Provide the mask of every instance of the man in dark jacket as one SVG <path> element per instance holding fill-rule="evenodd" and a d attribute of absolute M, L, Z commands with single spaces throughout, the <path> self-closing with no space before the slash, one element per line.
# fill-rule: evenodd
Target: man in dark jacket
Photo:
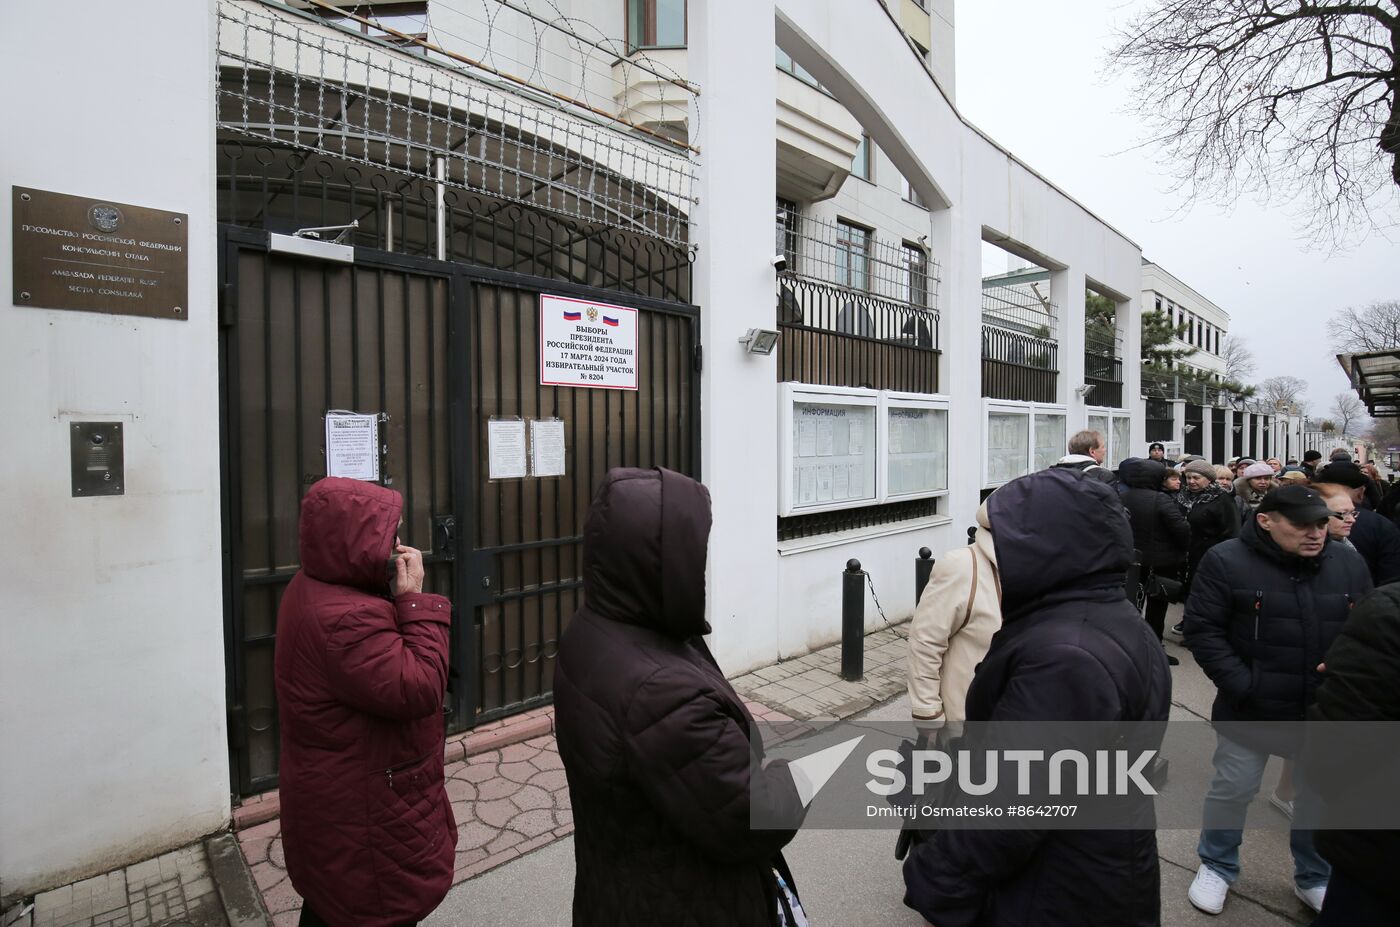
<path fill-rule="evenodd" d="M 1326 655 L 1323 679 L 1307 717 L 1314 722 L 1400 722 L 1400 594 L 1400 585 L 1377 590 L 1357 606 Z M 1317 831 L 1317 847 L 1333 868 L 1322 912 L 1313 927 L 1389 927 L 1400 920 L 1400 883 L 1395 876 L 1395 863 L 1400 857 L 1400 831 L 1375 829 L 1338 829 Z M 1396 781 L 1395 763 L 1378 756 L 1363 764 L 1351 762 L 1345 751 L 1330 751 L 1320 729 L 1311 730 L 1303 768 L 1317 793 L 1327 802 L 1327 814 L 1338 813 L 1353 821 L 1371 819 L 1376 813 L 1376 797 L 1392 795 Z"/>
<path fill-rule="evenodd" d="M 1191 538 L 1190 526 L 1181 507 L 1161 489 L 1167 469 L 1160 461 L 1133 459 L 1122 464 L 1119 470 L 1120 480 L 1128 487 L 1121 499 L 1130 516 L 1134 547 L 1142 553 L 1145 586 L 1150 590 L 1155 588 L 1154 577 L 1170 582 L 1180 582 Z M 1163 635 L 1168 599 L 1162 595 L 1154 595 L 1149 591 L 1146 602 L 1145 618 L 1160 641 Z"/>
<path fill-rule="evenodd" d="M 1350 537 L 1351 541 L 1366 562 L 1374 584 L 1379 586 L 1400 580 L 1400 529 L 1388 518 L 1364 507 L 1363 502 L 1370 480 L 1356 465 L 1348 461 L 1336 461 L 1318 470 L 1313 482 L 1317 484 L 1331 484 L 1343 487 L 1350 493 L 1357 510 L 1357 518 Z"/>
<path fill-rule="evenodd" d="M 444 786 L 442 705 L 447 681 L 451 605 L 443 596 L 422 593 L 424 571 L 420 552 L 397 542 L 402 500 L 397 492 L 355 479 L 325 478 L 311 487 L 302 501 L 299 534 L 300 569 L 290 582 L 279 607 L 275 651 L 275 677 L 281 736 L 279 781 L 283 848 L 292 885 L 303 898 L 302 927 L 390 927 L 417 922 L 435 909 L 453 883 L 457 830 Z"/>
<path fill-rule="evenodd" d="M 1052 467 L 1074 470 L 1101 482 L 1111 485 L 1117 483 L 1117 478 L 1112 471 L 1103 466 L 1106 453 L 1106 443 L 1102 433 L 1091 430 L 1083 430 L 1073 435 L 1068 443 L 1068 454 L 1056 462 Z"/>
<path fill-rule="evenodd" d="M 1161 645 L 1122 594 L 1131 540 L 1126 514 L 1112 489 L 1072 471 L 1051 468 L 1010 482 L 991 496 L 987 504 L 1003 589 L 1003 624 L 974 678 L 967 701 L 968 722 L 1165 721 L 1169 709 L 1171 680 Z M 1111 924 L 1115 927 L 1157 927 L 1161 915 L 1155 819 L 1150 802 L 1142 810 L 1142 828 L 1110 830 L 1022 830 L 940 829 L 915 847 L 905 862 L 906 904 L 938 927 L 1081 927 L 1086 924 Z M 1065 544 L 1065 525 L 1075 525 L 1076 543 Z"/>
<path fill-rule="evenodd" d="M 1314 476 L 1317 470 L 1322 464 L 1322 454 L 1316 450 L 1309 450 L 1303 455 L 1301 467 L 1311 479 Z"/>
<path fill-rule="evenodd" d="M 752 717 L 712 658 L 702 636 L 710 630 L 705 620 L 705 567 L 711 519 L 708 490 L 689 478 L 666 470 L 613 469 L 606 475 L 591 504 L 584 530 L 583 578 L 585 601 L 562 636 L 554 677 L 556 734 L 569 785 L 575 825 L 576 872 L 573 908 L 574 927 L 680 924 L 695 927 L 774 927 L 787 900 L 777 877 L 794 886 L 781 852 L 796 830 L 753 830 L 750 812 L 759 806 L 765 819 L 800 823 L 804 809 L 790 770 L 781 760 L 762 767 L 763 751 Z"/>
<path fill-rule="evenodd" d="M 1258 790 L 1269 755 L 1295 756 L 1298 749 L 1294 729 L 1268 723 L 1301 721 L 1321 678 L 1314 669 L 1347 619 L 1352 604 L 1372 590 L 1364 562 L 1354 552 L 1328 540 L 1327 526 L 1332 514 L 1321 495 L 1306 487 L 1289 485 L 1268 492 L 1238 538 L 1213 547 L 1202 559 L 1185 610 L 1185 643 L 1218 690 L 1210 718 L 1216 727 L 1215 775 L 1205 801 L 1204 824 L 1197 850 L 1202 862 L 1188 896 L 1192 904 L 1204 912 L 1218 915 L 1240 870 L 1239 851 L 1247 806 Z M 1316 912 L 1326 892 L 1328 865 L 1316 852 L 1310 831 L 1294 828 L 1290 842 L 1295 868 L 1295 894 Z M 1305 780 L 1295 775 L 1297 817 L 1308 819 L 1302 808 L 1313 800 Z"/>

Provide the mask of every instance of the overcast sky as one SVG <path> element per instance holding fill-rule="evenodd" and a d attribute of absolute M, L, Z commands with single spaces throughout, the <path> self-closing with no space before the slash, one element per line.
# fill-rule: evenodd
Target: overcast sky
<path fill-rule="evenodd" d="M 1104 76 L 1104 58 L 1115 28 L 1125 23 L 1140 0 L 1074 0 L 1072 17 L 1065 14 L 1066 5 L 1038 0 L 964 0 L 956 6 L 957 103 L 966 118 L 1140 246 L 1146 258 L 1156 262 L 1230 313 L 1230 334 L 1242 336 L 1258 359 L 1255 381 L 1276 375 L 1297 375 L 1309 381 L 1313 415 L 1323 415 L 1348 382 L 1327 347 L 1325 319 L 1335 308 L 1400 297 L 1400 234 L 1392 233 L 1390 242 L 1377 235 L 1340 254 L 1311 247 L 1286 206 L 1242 201 L 1231 210 L 1206 202 L 1191 204 L 1169 191 L 1171 175 L 1144 150 L 1128 150 L 1146 137 L 1145 127 L 1124 111 L 1130 100 L 1130 85 Z"/>

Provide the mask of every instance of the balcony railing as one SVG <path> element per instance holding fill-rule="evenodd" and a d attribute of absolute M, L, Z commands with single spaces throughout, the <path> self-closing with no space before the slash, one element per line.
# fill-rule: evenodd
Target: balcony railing
<path fill-rule="evenodd" d="M 1123 392 L 1122 361 L 1116 341 L 1085 337 L 1085 382 L 1095 388 L 1088 398 L 1091 405 L 1115 408 L 1123 408 Z"/>
<path fill-rule="evenodd" d="M 939 316 L 937 311 L 938 265 L 921 247 L 895 245 L 858 226 L 806 217 L 787 204 L 780 203 L 777 215 L 778 248 L 788 264 L 777 276 L 778 321 L 782 336 L 779 349 L 779 379 L 785 381 L 934 393 L 938 384 Z"/>
<path fill-rule="evenodd" d="M 988 324 L 983 323 L 981 336 L 982 358 L 982 393 L 984 397 L 1021 401 L 1051 403 L 1056 401 L 1058 370 L 1058 345 L 1053 339 L 1038 337 Z"/>

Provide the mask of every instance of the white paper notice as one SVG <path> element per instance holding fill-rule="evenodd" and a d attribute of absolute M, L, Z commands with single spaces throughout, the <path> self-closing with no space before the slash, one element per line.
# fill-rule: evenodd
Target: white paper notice
<path fill-rule="evenodd" d="M 849 498 L 849 467 L 845 465 L 839 465 L 834 468 L 833 475 L 833 497 L 835 501 L 841 501 Z"/>
<path fill-rule="evenodd" d="M 798 424 L 799 440 L 798 457 L 811 457 L 816 456 L 816 423 L 809 419 L 801 419 Z"/>
<path fill-rule="evenodd" d="M 833 475 L 831 466 L 821 466 L 816 468 L 816 481 L 817 501 L 822 502 L 832 501 Z"/>
<path fill-rule="evenodd" d="M 832 420 L 824 418 L 817 421 L 816 444 L 816 454 L 820 457 L 828 457 L 833 455 L 834 449 L 834 424 Z"/>
<path fill-rule="evenodd" d="M 853 456 L 864 454 L 864 422 L 855 418 L 851 418 L 849 428 L 849 453 Z"/>
<path fill-rule="evenodd" d="M 849 493 L 848 498 L 855 499 L 865 498 L 866 495 L 863 486 L 863 470 L 861 464 L 849 464 Z"/>
<path fill-rule="evenodd" d="M 364 414 L 328 412 L 326 416 L 326 475 L 369 481 L 379 480 L 379 456 L 377 429 L 378 416 L 374 414 Z"/>
<path fill-rule="evenodd" d="M 524 420 L 493 420 L 488 422 L 488 442 L 489 480 L 524 478 L 527 474 L 526 467 L 526 429 Z"/>
<path fill-rule="evenodd" d="M 813 504 L 816 500 L 815 481 L 815 473 L 811 467 L 804 467 L 800 469 L 799 486 L 799 504 Z"/>
<path fill-rule="evenodd" d="M 565 475 L 565 440 L 564 421 L 557 419 L 532 419 L 530 425 L 531 472 L 534 477 L 561 477 Z"/>

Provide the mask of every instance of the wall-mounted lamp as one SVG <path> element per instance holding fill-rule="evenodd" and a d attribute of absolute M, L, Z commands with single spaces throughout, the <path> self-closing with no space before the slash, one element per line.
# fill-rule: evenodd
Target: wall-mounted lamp
<path fill-rule="evenodd" d="M 771 355 L 777 345 L 779 337 L 779 332 L 765 329 L 750 329 L 738 341 L 745 346 L 746 351 L 751 354 L 766 355 Z"/>
<path fill-rule="evenodd" d="M 1081 384 L 1075 388 L 1074 392 L 1079 399 L 1084 399 L 1096 388 L 1096 384 Z"/>

